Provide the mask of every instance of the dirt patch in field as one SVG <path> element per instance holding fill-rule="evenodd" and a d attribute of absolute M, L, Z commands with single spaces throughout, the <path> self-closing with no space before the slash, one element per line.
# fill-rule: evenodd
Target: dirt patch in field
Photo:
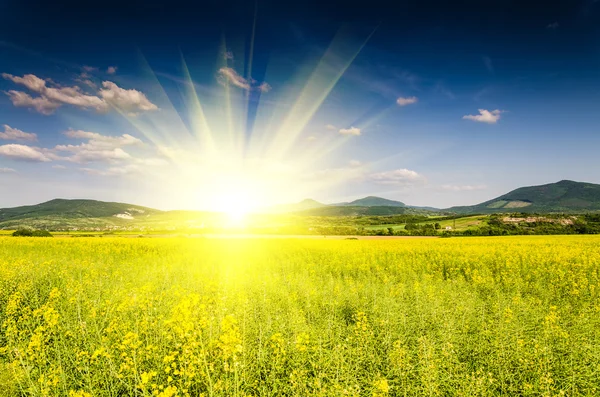
<path fill-rule="evenodd" d="M 522 222 L 531 223 L 559 223 L 562 225 L 572 225 L 574 220 L 577 219 L 574 217 L 557 219 L 553 219 L 545 217 L 505 217 L 501 220 L 506 223 L 518 223 Z"/>

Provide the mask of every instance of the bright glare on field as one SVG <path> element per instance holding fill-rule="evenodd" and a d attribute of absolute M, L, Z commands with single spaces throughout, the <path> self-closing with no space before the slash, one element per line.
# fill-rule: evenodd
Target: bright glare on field
<path fill-rule="evenodd" d="M 224 227 L 229 228 L 239 228 L 245 226 L 246 215 L 258 211 L 261 207 L 262 192 L 256 188 L 257 183 L 249 178 L 239 174 L 229 174 L 223 175 L 211 185 L 211 190 L 206 192 L 206 197 L 200 199 L 206 207 L 213 211 L 224 214 Z"/>

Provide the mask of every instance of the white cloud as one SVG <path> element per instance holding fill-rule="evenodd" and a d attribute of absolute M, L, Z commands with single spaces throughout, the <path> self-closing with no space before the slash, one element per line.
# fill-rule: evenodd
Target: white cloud
<path fill-rule="evenodd" d="M 54 151 L 69 152 L 74 154 L 65 160 L 77 163 L 104 162 L 113 163 L 132 159 L 131 155 L 123 150 L 121 147 L 141 144 L 142 141 L 128 134 L 117 136 L 107 136 L 96 133 L 79 130 L 70 130 L 63 133 L 68 137 L 76 139 L 83 139 L 89 141 L 78 145 L 56 145 Z"/>
<path fill-rule="evenodd" d="M 0 168 L 0 174 L 3 173 L 16 173 L 16 170 L 11 168 L 9 168 L 3 167 L 5 168 Z"/>
<path fill-rule="evenodd" d="M 97 67 L 87 66 L 83 66 L 82 69 L 87 72 L 91 72 L 99 70 L 98 69 Z"/>
<path fill-rule="evenodd" d="M 442 185 L 441 188 L 442 190 L 453 191 L 472 191 L 483 190 L 487 189 L 487 185 Z"/>
<path fill-rule="evenodd" d="M 480 115 L 467 115 L 463 116 L 463 119 L 486 123 L 491 124 L 495 124 L 501 117 L 501 113 L 505 112 L 501 110 L 496 110 L 490 111 L 483 109 L 478 109 Z"/>
<path fill-rule="evenodd" d="M 398 97 L 396 101 L 399 106 L 406 106 L 412 104 L 414 104 L 418 102 L 418 98 L 413 96 L 414 97 Z"/>
<path fill-rule="evenodd" d="M 112 106 L 131 115 L 137 114 L 143 111 L 153 111 L 159 109 L 142 93 L 134 89 L 127 90 L 119 87 L 114 83 L 109 81 L 102 82 L 103 88 L 98 92 L 98 96 L 85 94 L 79 86 L 67 87 L 47 87 L 46 81 L 32 74 L 28 74 L 21 77 L 3 73 L 2 77 L 15 83 L 19 84 L 40 95 L 39 97 L 33 97 L 26 93 L 12 90 L 7 93 L 14 105 L 33 108 L 40 113 L 47 115 L 52 114 L 55 110 L 63 105 L 70 105 L 84 109 L 92 109 L 98 112 L 106 112 Z M 95 84 L 88 79 L 89 75 L 84 72 L 77 80 L 95 89 Z"/>
<path fill-rule="evenodd" d="M 98 133 L 79 130 L 69 130 L 63 133 L 64 135 L 70 138 L 77 139 L 82 139 L 89 140 L 87 145 L 102 148 L 112 148 L 131 145 L 137 145 L 142 143 L 141 140 L 128 134 L 124 134 L 120 136 L 110 136 L 102 135 Z"/>
<path fill-rule="evenodd" d="M 257 82 L 253 78 L 247 79 L 236 72 L 233 68 L 227 67 L 223 67 L 218 71 L 219 77 L 219 81 L 224 84 L 229 83 L 233 85 L 248 91 L 253 90 L 257 90 L 264 93 L 270 91 L 272 87 L 266 82 L 256 85 Z"/>
<path fill-rule="evenodd" d="M 312 135 L 310 136 L 308 136 L 307 139 L 309 141 L 315 141 L 317 139 L 316 136 Z"/>
<path fill-rule="evenodd" d="M 27 133 L 22 131 L 18 129 L 13 128 L 7 125 L 4 125 L 4 132 L 0 132 L 0 139 L 5 140 L 28 141 L 37 141 L 37 135 L 33 133 Z"/>
<path fill-rule="evenodd" d="M 388 185 L 409 186 L 421 184 L 425 183 L 425 178 L 420 174 L 415 171 L 410 170 L 406 169 L 399 169 L 395 170 L 376 173 L 372 174 L 368 176 L 368 179 L 378 184 Z"/>
<path fill-rule="evenodd" d="M 131 115 L 137 114 L 143 111 L 152 111 L 159 110 L 157 106 L 148 100 L 148 98 L 141 92 L 134 89 L 129 89 L 129 90 L 118 87 L 115 83 L 109 81 L 105 81 L 101 84 L 104 88 L 99 91 L 99 94 L 107 103 L 120 110 Z"/>
<path fill-rule="evenodd" d="M 233 60 L 234 59 L 234 55 L 232 51 L 226 51 L 224 54 L 225 59 L 229 60 Z"/>
<path fill-rule="evenodd" d="M 59 103 L 53 102 L 47 98 L 43 97 L 38 97 L 34 98 L 27 94 L 28 93 L 12 90 L 6 92 L 15 107 L 25 107 L 34 109 L 41 114 L 48 115 L 52 114 L 55 110 L 62 105 Z"/>
<path fill-rule="evenodd" d="M 109 66 L 106 71 L 106 73 L 112 75 L 116 74 L 118 68 L 115 66 Z"/>
<path fill-rule="evenodd" d="M 551 29 L 555 30 L 556 29 L 560 26 L 558 22 L 554 22 L 552 23 L 551 23 L 547 25 L 547 29 Z"/>
<path fill-rule="evenodd" d="M 74 153 L 74 155 L 66 159 L 76 163 L 105 162 L 116 162 L 131 159 L 131 155 L 124 151 L 123 149 L 119 148 L 100 150 L 89 150 L 81 147 L 81 146 L 65 145 L 55 147 L 58 151 L 68 151 Z"/>
<path fill-rule="evenodd" d="M 361 135 L 361 129 L 356 127 L 351 127 L 347 129 L 341 129 L 340 128 L 339 133 L 345 135 L 350 135 L 357 136 Z"/>
<path fill-rule="evenodd" d="M 18 144 L 9 144 L 0 146 L 0 156 L 4 156 L 16 160 L 34 162 L 47 162 L 52 161 L 52 156 L 47 153 L 42 149 Z"/>
<path fill-rule="evenodd" d="M 349 163 L 350 166 L 353 167 L 360 167 L 362 164 L 363 163 L 357 160 L 351 160 Z"/>
<path fill-rule="evenodd" d="M 46 81 L 34 75 L 28 74 L 21 77 L 3 73 L 2 76 L 6 79 L 13 81 L 14 83 L 22 85 L 34 92 L 40 94 L 40 98 L 45 99 L 45 103 L 50 106 L 44 107 L 40 113 L 46 114 L 51 113 L 57 108 L 65 104 L 87 109 L 93 109 L 99 111 L 107 111 L 107 105 L 101 98 L 83 93 L 80 88 L 76 86 L 70 87 L 63 87 L 59 88 L 47 87 Z M 23 98 L 27 101 L 34 101 L 39 98 L 32 98 L 26 94 L 28 96 Z M 37 110 L 39 111 L 37 107 L 33 106 Z M 13 100 L 13 104 L 17 105 Z"/>
<path fill-rule="evenodd" d="M 46 88 L 46 81 L 34 75 L 27 74 L 22 77 L 12 75 L 7 73 L 3 73 L 2 77 L 8 80 L 12 81 L 16 84 L 20 84 L 33 91 L 38 93 L 42 91 Z"/>
<path fill-rule="evenodd" d="M 327 124 L 326 127 L 326 129 L 334 131 L 338 130 L 337 129 L 337 127 L 331 124 Z"/>
<path fill-rule="evenodd" d="M 149 157 L 136 157 L 125 151 L 125 147 L 139 146 L 142 151 L 148 148 L 140 139 L 128 134 L 117 136 L 110 136 L 82 130 L 69 130 L 62 133 L 69 138 L 83 140 L 83 142 L 75 145 L 71 144 L 61 144 L 49 149 L 17 144 L 12 144 L 0 146 L 0 156 L 15 160 L 34 162 L 62 161 L 85 165 L 80 169 L 90 174 L 106 176 L 115 176 L 142 173 L 150 167 L 162 167 L 171 163 L 165 159 L 159 157 L 155 154 Z M 108 168 L 91 168 L 86 165 L 91 163 L 108 164 Z M 66 169 L 64 165 L 56 164 L 51 167 L 57 169 Z"/>

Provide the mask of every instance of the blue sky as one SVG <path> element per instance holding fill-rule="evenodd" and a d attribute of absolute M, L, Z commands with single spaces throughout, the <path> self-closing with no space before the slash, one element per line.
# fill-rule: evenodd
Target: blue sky
<path fill-rule="evenodd" d="M 218 209 L 242 203 L 252 208 L 311 197 L 329 203 L 376 194 L 413 205 L 445 207 L 478 203 L 516 188 L 568 179 L 599 183 L 600 43 L 600 2 L 591 0 L 558 1 L 539 6 L 537 2 L 497 0 L 486 2 L 369 2 L 369 6 L 333 2 L 284 4 L 276 1 L 232 2 L 226 7 L 218 2 L 110 2 L 93 6 L 65 1 L 59 7 L 39 1 L 4 1 L 0 6 L 0 208 L 35 203 L 58 197 L 122 201 L 165 209 Z"/>

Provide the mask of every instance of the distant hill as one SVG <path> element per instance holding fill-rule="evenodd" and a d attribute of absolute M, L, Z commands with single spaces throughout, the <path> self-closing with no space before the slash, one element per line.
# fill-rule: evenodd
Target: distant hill
<path fill-rule="evenodd" d="M 453 207 L 445 210 L 458 213 L 487 213 L 510 212 L 577 212 L 600 211 L 600 185 L 588 183 L 563 180 L 556 183 L 519 188 L 496 198 L 473 206 Z"/>
<path fill-rule="evenodd" d="M 391 207 L 407 207 L 403 202 L 391 200 L 383 198 L 373 196 L 369 196 L 364 198 L 358 199 L 351 202 L 335 204 L 332 205 L 336 206 L 340 206 L 363 207 L 384 207 L 382 206 Z"/>
<path fill-rule="evenodd" d="M 135 205 L 121 203 L 79 199 L 72 200 L 62 199 L 55 199 L 50 201 L 35 205 L 17 207 L 0 209 L 0 222 L 15 218 L 19 219 L 59 215 L 64 218 L 97 218 L 115 216 L 125 219 L 129 217 L 133 218 L 162 212 L 162 211 Z"/>
<path fill-rule="evenodd" d="M 404 207 L 384 206 L 332 206 L 334 205 L 302 211 L 294 213 L 297 215 L 312 216 L 380 216 L 404 214 L 419 214 L 427 211 Z"/>
<path fill-rule="evenodd" d="M 286 213 L 302 211 L 307 210 L 324 207 L 327 205 L 312 199 L 306 199 L 298 203 L 277 205 L 267 209 L 265 212 L 272 213 Z"/>
<path fill-rule="evenodd" d="M 162 211 L 141 206 L 129 204 L 80 199 L 71 200 L 63 199 L 55 199 L 41 204 L 0 209 L 0 227 L 18 226 L 51 227 L 59 227 L 76 224 L 83 227 L 101 225 L 121 224 L 125 221 L 140 219 L 162 213 Z"/>

